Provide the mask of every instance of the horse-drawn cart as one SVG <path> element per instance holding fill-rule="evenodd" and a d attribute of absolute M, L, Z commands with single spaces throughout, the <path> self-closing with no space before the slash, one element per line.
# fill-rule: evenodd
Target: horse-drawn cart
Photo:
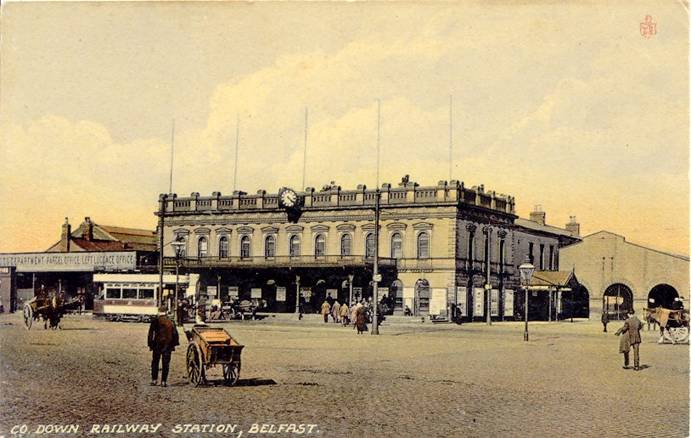
<path fill-rule="evenodd" d="M 65 302 L 63 297 L 59 294 L 54 294 L 37 296 L 26 302 L 23 307 L 23 318 L 26 328 L 30 330 L 34 321 L 38 321 L 39 319 L 43 319 L 45 329 L 50 328 L 55 329 L 59 328 L 59 324 L 62 317 L 68 310 L 73 310 L 79 308 L 83 302 L 83 295 L 71 301 Z"/>
<path fill-rule="evenodd" d="M 241 353 L 244 346 L 239 344 L 224 328 L 211 327 L 207 325 L 196 325 L 190 330 L 185 332 L 189 342 L 186 357 L 186 367 L 188 379 L 193 385 L 198 386 L 207 383 L 207 371 L 218 364 L 222 366 L 224 383 L 233 386 L 238 382 L 241 366 Z"/>
<path fill-rule="evenodd" d="M 647 312 L 646 318 L 648 322 L 655 321 L 660 327 L 660 338 L 657 343 L 685 344 L 689 343 L 689 320 L 689 311 L 685 309 L 669 309 L 658 307 L 651 309 L 645 309 Z"/>

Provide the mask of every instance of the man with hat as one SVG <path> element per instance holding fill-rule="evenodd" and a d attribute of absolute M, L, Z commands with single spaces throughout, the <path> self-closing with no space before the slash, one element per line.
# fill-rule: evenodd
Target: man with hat
<path fill-rule="evenodd" d="M 635 315 L 635 311 L 631 308 L 627 313 L 628 317 L 624 323 L 624 325 L 617 333 L 627 337 L 628 339 L 628 344 L 633 348 L 634 358 L 634 370 L 637 371 L 640 369 L 639 352 L 639 348 L 641 341 L 640 331 L 642 327 L 642 323 Z M 628 367 L 627 353 L 625 356 L 625 368 Z M 625 349 L 621 346 L 621 350 Z"/>
<path fill-rule="evenodd" d="M 162 361 L 161 386 L 166 387 L 171 355 L 177 345 L 179 345 L 179 338 L 177 330 L 173 321 L 168 317 L 166 306 L 161 306 L 158 310 L 158 315 L 151 320 L 148 335 L 148 347 L 152 351 L 151 374 L 151 386 L 157 385 L 159 365 L 159 361 Z"/>

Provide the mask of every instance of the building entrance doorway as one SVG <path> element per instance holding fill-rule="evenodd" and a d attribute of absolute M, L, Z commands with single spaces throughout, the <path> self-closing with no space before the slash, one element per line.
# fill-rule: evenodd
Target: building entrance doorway
<path fill-rule="evenodd" d="M 616 283 L 609 286 L 605 291 L 603 298 L 603 312 L 608 315 L 609 320 L 621 320 L 626 319 L 628 310 L 633 309 L 633 293 L 629 287 L 620 283 Z"/>
<path fill-rule="evenodd" d="M 419 279 L 415 285 L 415 316 L 423 315 L 427 315 L 429 311 L 430 289 L 429 282 L 425 279 Z"/>
<path fill-rule="evenodd" d="M 679 295 L 675 288 L 667 284 L 659 284 L 651 289 L 648 295 L 648 307 L 651 308 L 661 307 L 669 309 L 673 309 L 675 306 L 675 302 Z"/>

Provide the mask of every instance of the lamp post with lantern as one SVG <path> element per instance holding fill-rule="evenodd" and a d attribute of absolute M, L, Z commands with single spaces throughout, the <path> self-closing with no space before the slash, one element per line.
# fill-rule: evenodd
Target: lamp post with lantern
<path fill-rule="evenodd" d="M 179 289 L 179 272 L 180 258 L 182 257 L 186 243 L 182 237 L 178 235 L 177 238 L 170 244 L 174 247 L 175 255 L 176 271 L 175 290 L 173 304 L 173 310 L 177 316 L 178 299 Z"/>
<path fill-rule="evenodd" d="M 519 266 L 520 278 L 525 291 L 524 317 L 525 317 L 524 337 L 524 341 L 529 341 L 528 324 L 528 299 L 529 287 L 532 276 L 536 268 L 527 259 L 526 262 Z"/>

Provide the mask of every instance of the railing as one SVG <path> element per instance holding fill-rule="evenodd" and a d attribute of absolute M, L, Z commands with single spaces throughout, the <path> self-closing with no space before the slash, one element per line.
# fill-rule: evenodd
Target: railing
<path fill-rule="evenodd" d="M 513 214 L 513 199 L 504 195 L 464 188 L 461 184 L 451 186 L 443 185 L 428 187 L 384 187 L 380 189 L 382 206 L 408 204 L 456 203 L 461 202 L 494 209 L 500 212 Z M 255 195 L 249 195 L 243 192 L 236 192 L 232 195 L 224 196 L 200 197 L 197 193 L 193 193 L 191 197 L 178 198 L 174 197 L 169 198 L 166 209 L 167 213 L 198 211 L 221 211 L 255 209 L 277 209 L 279 206 L 278 195 L 261 192 Z M 307 191 L 299 194 L 303 199 L 303 205 L 307 208 L 315 208 L 339 206 L 360 206 L 373 207 L 376 200 L 376 194 L 374 190 L 368 189 L 343 191 L 339 190 L 332 190 L 324 192 Z"/>

